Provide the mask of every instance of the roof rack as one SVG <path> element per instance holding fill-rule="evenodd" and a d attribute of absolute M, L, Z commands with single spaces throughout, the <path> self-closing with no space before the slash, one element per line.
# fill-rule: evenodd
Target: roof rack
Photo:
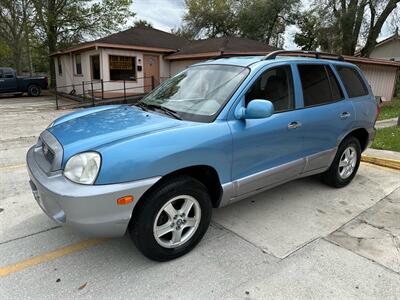
<path fill-rule="evenodd" d="M 270 53 L 264 56 L 262 60 L 267 60 L 274 59 L 278 56 L 282 54 L 297 54 L 300 56 L 308 56 L 313 55 L 318 59 L 329 59 L 321 56 L 325 56 L 336 57 L 336 59 L 340 61 L 344 61 L 343 55 L 339 55 L 325 52 L 313 51 L 293 50 L 278 50 Z"/>

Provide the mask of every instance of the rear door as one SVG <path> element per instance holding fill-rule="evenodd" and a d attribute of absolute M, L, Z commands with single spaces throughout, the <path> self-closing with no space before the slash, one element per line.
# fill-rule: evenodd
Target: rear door
<path fill-rule="evenodd" d="M 298 64 L 297 67 L 301 83 L 303 100 L 303 125 L 304 129 L 303 134 L 304 139 L 303 142 L 304 155 L 307 156 L 307 162 L 303 172 L 315 172 L 329 167 L 336 153 L 336 149 L 338 141 L 343 134 L 351 129 L 352 124 L 355 118 L 354 109 L 352 103 L 345 99 L 343 91 L 332 67 L 330 64 L 322 64 L 309 63 L 305 64 Z"/>

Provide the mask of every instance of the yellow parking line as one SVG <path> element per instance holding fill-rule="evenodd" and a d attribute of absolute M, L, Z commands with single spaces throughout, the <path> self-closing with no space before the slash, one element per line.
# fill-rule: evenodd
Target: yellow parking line
<path fill-rule="evenodd" d="M 17 263 L 0 268 L 0 277 L 3 277 L 30 267 L 33 266 L 48 262 L 55 259 L 65 256 L 69 254 L 89 248 L 100 244 L 106 241 L 108 239 L 90 239 L 92 240 L 87 240 L 73 244 L 57 250 L 40 255 L 34 257 Z"/>
<path fill-rule="evenodd" d="M 16 165 L 12 165 L 8 166 L 0 167 L 0 171 L 6 171 L 20 168 L 25 167 L 26 167 L 26 164 L 20 164 Z"/>

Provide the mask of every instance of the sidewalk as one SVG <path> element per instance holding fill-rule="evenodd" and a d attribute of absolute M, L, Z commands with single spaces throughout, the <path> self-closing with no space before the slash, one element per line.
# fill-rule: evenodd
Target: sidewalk
<path fill-rule="evenodd" d="M 398 121 L 398 118 L 392 118 L 390 119 L 389 119 L 377 121 L 375 127 L 378 129 L 389 127 L 396 126 Z"/>

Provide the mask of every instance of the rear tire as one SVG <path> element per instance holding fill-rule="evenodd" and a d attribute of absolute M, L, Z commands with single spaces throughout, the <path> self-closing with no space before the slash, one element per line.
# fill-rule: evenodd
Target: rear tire
<path fill-rule="evenodd" d="M 355 176 L 359 167 L 361 155 L 361 148 L 359 140 L 352 136 L 350 136 L 343 140 L 339 147 L 335 157 L 329 169 L 321 175 L 323 182 L 333 187 L 340 188 L 345 186 L 349 184 Z"/>
<path fill-rule="evenodd" d="M 177 176 L 163 182 L 142 199 L 137 210 L 133 215 L 128 230 L 133 241 L 139 250 L 147 257 L 153 260 L 160 261 L 167 261 L 182 256 L 192 250 L 199 242 L 207 231 L 211 220 L 212 208 L 211 199 L 205 186 L 197 180 L 188 176 Z"/>
<path fill-rule="evenodd" d="M 34 97 L 40 96 L 41 92 L 41 90 L 40 86 L 33 84 L 28 87 L 28 95 Z"/>

